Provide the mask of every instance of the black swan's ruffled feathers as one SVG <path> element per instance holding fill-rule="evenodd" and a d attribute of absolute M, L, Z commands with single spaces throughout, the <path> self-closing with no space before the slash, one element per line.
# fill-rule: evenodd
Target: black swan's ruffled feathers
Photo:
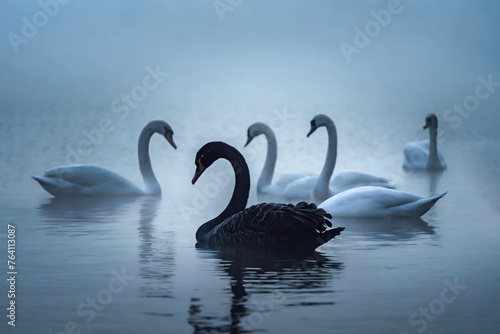
<path fill-rule="evenodd" d="M 331 227 L 332 223 L 327 219 L 332 217 L 322 209 L 318 209 L 315 204 L 310 204 L 301 202 L 296 205 L 289 204 L 263 203 L 252 206 L 228 218 L 213 230 L 209 239 L 209 244 L 214 245 L 252 245 L 271 246 L 275 243 L 279 243 L 295 241 L 299 242 L 322 234 L 326 231 L 327 227 Z"/>

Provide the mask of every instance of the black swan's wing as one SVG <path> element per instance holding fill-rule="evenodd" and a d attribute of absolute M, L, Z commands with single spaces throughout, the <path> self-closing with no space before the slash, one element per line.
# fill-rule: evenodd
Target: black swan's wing
<path fill-rule="evenodd" d="M 332 224 L 328 219 L 332 216 L 312 203 L 301 202 L 296 205 L 289 204 L 263 203 L 252 206 L 228 218 L 214 229 L 209 238 L 209 244 L 213 246 L 220 245 L 243 246 L 253 245 L 257 246 L 290 245 L 302 245 L 315 248 L 341 232 L 343 228 L 326 231 Z M 321 240 L 314 240 L 323 235 L 326 237 Z"/>

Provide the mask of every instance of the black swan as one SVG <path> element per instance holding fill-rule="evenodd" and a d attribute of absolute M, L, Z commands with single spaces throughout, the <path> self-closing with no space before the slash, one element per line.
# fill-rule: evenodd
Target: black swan
<path fill-rule="evenodd" d="M 192 180 L 193 184 L 213 162 L 221 158 L 228 160 L 234 169 L 236 182 L 232 197 L 228 205 L 220 215 L 204 224 L 197 230 L 196 238 L 200 246 L 218 248 L 225 246 L 240 246 L 264 249 L 276 249 L 282 251 L 299 252 L 312 251 L 341 233 L 345 227 L 325 230 L 333 224 L 327 219 L 332 217 L 323 210 L 317 208 L 315 204 L 308 204 L 302 201 L 296 205 L 291 204 L 261 203 L 245 209 L 247 203 L 250 187 L 250 177 L 248 167 L 242 154 L 233 147 L 223 142 L 210 142 L 205 145 L 197 152 L 195 161 L 196 171 Z"/>

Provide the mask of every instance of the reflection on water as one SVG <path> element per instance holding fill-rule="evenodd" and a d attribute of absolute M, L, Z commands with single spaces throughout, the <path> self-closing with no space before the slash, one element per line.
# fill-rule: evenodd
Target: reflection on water
<path fill-rule="evenodd" d="M 215 313 L 208 306 L 208 301 L 201 298 L 191 297 L 188 322 L 194 329 L 194 333 L 216 332 L 221 333 L 239 333 L 259 331 L 266 318 L 284 307 L 299 307 L 319 305 L 333 305 L 334 290 L 331 285 L 335 277 L 342 268 L 342 264 L 333 260 L 321 253 L 317 252 L 301 258 L 297 257 L 289 258 L 266 253 L 253 253 L 227 248 L 221 251 L 199 250 L 202 259 L 213 258 L 218 259 L 217 271 L 229 277 L 229 292 L 231 296 L 231 303 L 228 310 L 221 315 Z"/>
<path fill-rule="evenodd" d="M 140 210 L 140 218 L 138 227 L 139 239 L 140 275 L 143 280 L 143 284 L 140 288 L 140 296 L 144 298 L 173 298 L 174 296 L 171 279 L 175 271 L 175 233 L 170 231 L 163 233 L 157 233 L 154 223 L 161 200 L 161 197 L 143 197 Z M 165 316 L 166 314 L 154 312 L 147 312 L 147 314 Z"/>
<path fill-rule="evenodd" d="M 104 197 L 100 198 L 88 197 L 69 197 L 65 198 L 51 198 L 45 203 L 39 205 L 38 210 L 41 216 L 47 224 L 52 225 L 53 228 L 62 228 L 74 226 L 83 227 L 90 224 L 99 224 L 113 222 L 117 220 L 119 216 L 130 209 L 132 204 L 138 199 L 135 197 Z M 85 231 L 92 233 L 91 228 Z M 82 232 L 81 228 L 78 232 Z"/>
<path fill-rule="evenodd" d="M 353 233 L 366 239 L 392 241 L 406 241 L 422 235 L 435 235 L 435 227 L 431 226 L 426 222 L 420 218 L 386 218 L 374 219 L 352 218 L 335 218 L 334 220 L 336 225 L 343 226 L 346 228 L 344 233 Z"/>
<path fill-rule="evenodd" d="M 104 197 L 100 198 L 90 197 L 78 197 L 56 198 L 54 197 L 49 199 L 46 203 L 40 204 L 39 208 L 42 216 L 54 221 L 60 221 L 62 220 L 78 222 L 99 222 L 116 216 L 116 213 L 123 211 L 123 206 L 136 201 L 137 197 Z"/>
<path fill-rule="evenodd" d="M 437 195 L 437 190 L 439 187 L 439 182 L 445 171 L 433 171 L 419 170 L 415 170 L 411 171 L 405 170 L 405 174 L 409 177 L 414 177 L 420 183 L 425 184 L 429 183 L 429 187 L 428 191 L 430 196 Z"/>

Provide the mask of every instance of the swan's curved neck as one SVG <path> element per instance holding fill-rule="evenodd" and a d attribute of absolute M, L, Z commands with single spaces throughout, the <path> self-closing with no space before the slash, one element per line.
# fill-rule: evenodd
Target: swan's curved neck
<path fill-rule="evenodd" d="M 235 173 L 235 185 L 231 199 L 224 211 L 215 218 L 200 226 L 196 234 L 196 238 L 198 242 L 206 242 L 209 232 L 226 219 L 239 212 L 245 209 L 250 191 L 250 176 L 248 167 L 242 155 L 234 148 L 227 146 L 221 153 L 220 157 L 228 160 L 231 164 Z"/>
<path fill-rule="evenodd" d="M 329 119 L 325 126 L 327 130 L 328 136 L 328 150 L 324 166 L 318 178 L 315 186 L 313 192 L 314 197 L 321 198 L 330 197 L 329 188 L 329 182 L 333 173 L 334 168 L 336 163 L 337 155 L 337 131 L 334 123 Z"/>
<path fill-rule="evenodd" d="M 267 140 L 267 153 L 265 163 L 257 184 L 258 191 L 262 191 L 264 187 L 271 185 L 276 163 L 277 157 L 277 144 L 275 135 L 273 131 L 269 128 L 270 129 L 265 129 L 264 134 Z"/>
<path fill-rule="evenodd" d="M 437 148 L 437 134 L 438 130 L 437 127 L 433 126 L 429 128 L 429 157 L 427 165 L 428 168 L 432 168 L 437 165 L 439 165 L 438 151 Z"/>
<path fill-rule="evenodd" d="M 138 155 L 140 171 L 141 173 L 146 187 L 145 192 L 148 194 L 161 194 L 161 188 L 153 172 L 150 158 L 149 153 L 149 144 L 151 136 L 156 132 L 149 127 L 147 125 L 142 131 L 139 137 L 138 146 Z"/>

